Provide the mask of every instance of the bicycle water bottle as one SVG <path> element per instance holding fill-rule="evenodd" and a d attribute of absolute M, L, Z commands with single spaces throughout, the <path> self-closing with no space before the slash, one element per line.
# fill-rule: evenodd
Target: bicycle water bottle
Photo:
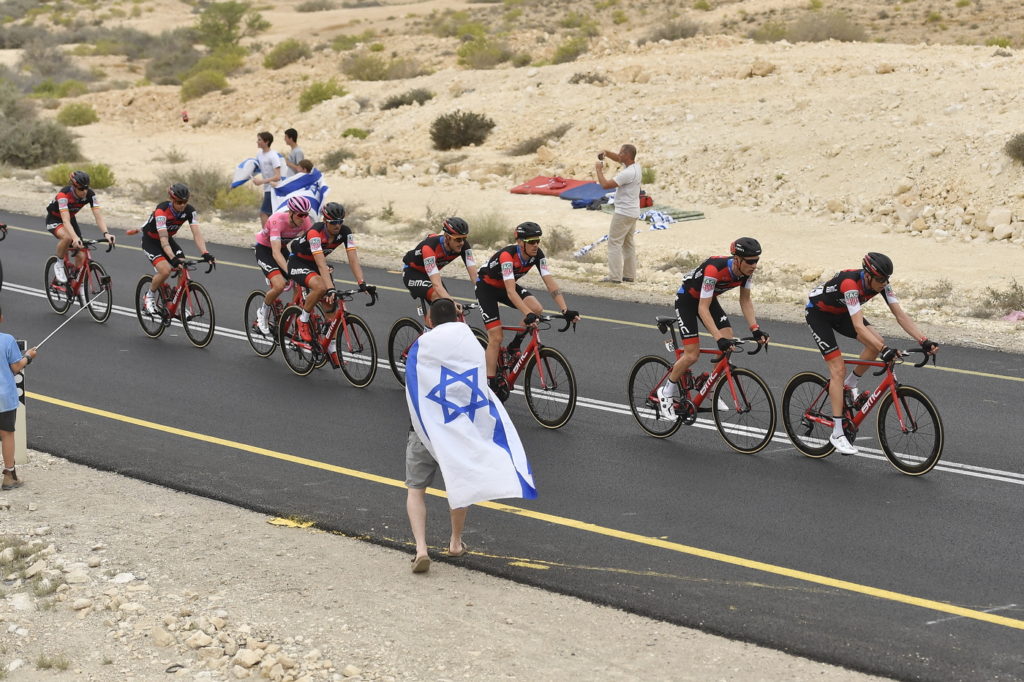
<path fill-rule="evenodd" d="M 679 382 L 682 387 L 686 390 L 694 390 L 695 388 L 694 377 L 691 371 L 688 368 L 684 373 Z"/>
<path fill-rule="evenodd" d="M 694 388 L 695 390 L 699 390 L 703 387 L 707 380 L 709 376 L 709 372 L 704 372 L 696 377 Z"/>

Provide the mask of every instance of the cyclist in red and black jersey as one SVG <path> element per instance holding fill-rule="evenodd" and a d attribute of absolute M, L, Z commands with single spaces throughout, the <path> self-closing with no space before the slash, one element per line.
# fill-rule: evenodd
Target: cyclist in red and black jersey
<path fill-rule="evenodd" d="M 863 347 L 859 358 L 868 361 L 878 358 L 887 361 L 895 357 L 898 351 L 887 346 L 883 337 L 870 326 L 861 309 L 862 305 L 880 293 L 900 326 L 921 345 L 922 349 L 933 355 L 938 349 L 938 344 L 928 339 L 902 308 L 889 282 L 894 269 L 891 259 L 881 253 L 869 252 L 863 259 L 861 269 L 842 271 L 809 293 L 806 308 L 806 318 L 816 344 L 824 357 L 830 373 L 829 393 L 833 412 L 834 429 L 829 441 L 843 455 L 857 454 L 858 450 L 846 438 L 843 428 L 843 389 L 849 389 L 855 401 L 858 395 L 857 381 L 869 367 L 857 366 L 844 378 L 845 365 L 836 340 L 835 332 L 860 341 Z"/>
<path fill-rule="evenodd" d="M 498 357 L 503 334 L 498 304 L 502 303 L 517 310 L 524 315 L 524 324 L 529 326 L 535 325 L 544 308 L 531 293 L 516 282 L 532 268 L 536 266 L 545 286 L 566 319 L 574 322 L 580 319 L 579 312 L 568 309 L 561 291 L 548 269 L 545 255 L 540 247 L 542 228 L 534 222 L 523 222 L 515 228 L 516 243 L 508 246 L 495 253 L 479 271 L 476 286 L 476 295 L 488 336 L 486 354 L 487 372 L 490 385 L 494 389 Z M 521 342 L 521 337 L 517 337 L 509 347 L 510 351 L 518 350 L 517 340 Z"/>
<path fill-rule="evenodd" d="M 454 216 L 446 219 L 442 224 L 442 234 L 430 235 L 404 256 L 403 282 L 414 299 L 423 301 L 424 317 L 429 327 L 429 303 L 439 298 L 453 298 L 444 285 L 439 271 L 449 263 L 461 257 L 467 269 L 471 283 L 477 280 L 477 269 L 471 246 L 468 240 L 469 226 L 463 219 Z"/>
<path fill-rule="evenodd" d="M 173 237 L 184 224 L 188 223 L 196 245 L 200 251 L 204 261 L 214 263 L 215 259 L 208 251 L 199 227 L 196 209 L 188 202 L 190 195 L 190 189 L 183 183 L 175 183 L 168 188 L 168 200 L 158 204 L 142 228 L 142 249 L 156 271 L 144 300 L 144 308 L 146 312 L 157 313 L 155 295 L 159 288 L 169 277 L 173 268 L 179 267 L 184 257 L 184 252 Z"/>
<path fill-rule="evenodd" d="M 82 249 L 81 231 L 76 218 L 77 212 L 87 204 L 91 207 L 97 226 L 101 231 L 104 239 L 113 245 L 114 237 L 107 229 L 97 196 L 90 186 L 90 177 L 85 171 L 75 170 L 70 175 L 68 185 L 62 188 L 48 206 L 45 221 L 46 229 L 59 240 L 56 250 L 57 261 L 54 268 L 54 273 L 58 281 L 62 283 L 68 281 L 63 265 L 63 259 L 69 248 Z M 84 256 L 79 252 L 76 257 L 76 263 L 81 266 Z"/>
<path fill-rule="evenodd" d="M 343 223 L 346 212 L 341 204 L 330 202 L 323 207 L 323 221 L 316 223 L 301 236 L 293 240 L 290 245 L 291 254 L 288 260 L 288 273 L 291 280 L 309 290 L 298 325 L 300 336 L 304 341 L 312 341 L 312 334 L 308 324 L 310 312 L 328 290 L 335 288 L 331 271 L 325 258 L 336 249 L 344 245 L 350 266 L 361 291 L 373 292 L 376 288 L 365 283 L 357 255 L 354 237 L 350 228 Z M 333 338 L 328 352 L 335 352 Z M 329 297 L 325 302 L 331 302 Z"/>
<path fill-rule="evenodd" d="M 676 307 L 684 353 L 677 359 L 669 373 L 668 380 L 658 390 L 663 416 L 674 420 L 673 399 L 679 396 L 678 380 L 699 358 L 698 318 L 714 339 L 719 349 L 725 351 L 733 346 L 733 331 L 729 320 L 717 299 L 718 294 L 740 286 L 740 309 L 754 337 L 761 344 L 767 343 L 770 337 L 757 323 L 750 293 L 753 283 L 753 276 L 763 249 L 755 238 L 744 237 L 734 241 L 730 246 L 731 256 L 718 256 L 707 259 L 698 267 L 686 275 L 677 293 Z"/>

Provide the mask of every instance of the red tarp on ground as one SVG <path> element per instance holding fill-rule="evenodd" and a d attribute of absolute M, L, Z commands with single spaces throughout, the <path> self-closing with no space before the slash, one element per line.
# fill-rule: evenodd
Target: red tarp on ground
<path fill-rule="evenodd" d="M 579 180 L 557 177 L 538 176 L 511 189 L 511 193 L 524 194 L 539 194 L 556 196 L 567 190 L 580 186 L 589 182 L 585 180 Z"/>

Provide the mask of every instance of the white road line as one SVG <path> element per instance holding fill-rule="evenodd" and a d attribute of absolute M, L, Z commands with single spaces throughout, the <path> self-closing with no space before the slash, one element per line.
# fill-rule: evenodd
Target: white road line
<path fill-rule="evenodd" d="M 942 461 L 933 470 L 1013 484 L 1024 485 L 1024 472 L 1007 471 L 954 462 Z M 576 405 L 591 409 L 628 416 L 632 416 L 629 405 L 579 396 Z M 43 290 L 13 283 L 5 282 L 3 287 L 7 290 L 39 298 L 46 298 Z M 248 340 L 244 331 L 215 326 L 215 334 L 238 340 Z M 860 453 L 856 456 L 888 462 L 880 449 L 858 446 Z M 120 315 L 136 318 L 135 308 L 113 305 L 113 312 Z M 692 426 L 703 429 L 713 430 L 717 428 L 711 419 L 699 418 Z M 773 436 L 773 442 L 785 445 L 792 445 L 786 433 L 777 431 Z M 512 393 L 523 394 L 522 388 L 517 386 Z M 174 320 L 173 325 L 181 328 L 180 321 Z"/>
<path fill-rule="evenodd" d="M 991 613 L 1011 609 L 1017 607 L 1016 603 L 1003 606 L 995 607 L 989 609 L 981 610 L 982 613 Z M 962 616 L 952 616 L 926 622 L 926 625 L 932 625 L 940 623 L 965 618 Z"/>

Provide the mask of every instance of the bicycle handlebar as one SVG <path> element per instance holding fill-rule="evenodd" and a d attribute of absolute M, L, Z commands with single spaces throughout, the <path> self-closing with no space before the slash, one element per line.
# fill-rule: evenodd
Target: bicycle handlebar
<path fill-rule="evenodd" d="M 6 238 L 7 234 L 8 227 L 5 223 L 0 223 L 0 241 L 1 241 Z"/>
<path fill-rule="evenodd" d="M 767 342 L 763 344 L 759 343 L 755 343 L 755 347 L 753 351 L 748 351 L 746 355 L 754 355 L 764 350 L 767 355 L 768 349 L 768 344 Z M 737 346 L 742 346 L 745 341 L 758 341 L 755 337 L 751 336 L 749 337 L 744 337 L 741 339 L 733 339 Z"/>
<path fill-rule="evenodd" d="M 116 245 L 112 242 L 108 242 L 107 240 L 85 239 L 81 240 L 84 249 L 94 250 L 95 245 L 103 243 L 107 244 L 106 252 L 110 252 Z"/>
<path fill-rule="evenodd" d="M 356 293 L 360 293 L 359 289 L 342 290 L 338 289 L 332 289 L 327 293 L 332 293 L 344 300 L 351 301 Z M 375 288 L 365 291 L 370 297 L 371 301 L 365 305 L 368 307 L 375 305 L 379 297 Z"/>
<path fill-rule="evenodd" d="M 900 350 L 896 356 L 877 371 L 872 373 L 875 376 L 880 376 L 897 363 L 902 363 L 902 358 L 916 353 L 920 353 L 924 355 L 921 361 L 917 363 L 913 363 L 914 367 L 919 368 L 923 367 L 931 360 L 934 366 L 936 362 L 934 354 L 930 354 L 922 348 L 911 348 L 913 349 Z"/>
<path fill-rule="evenodd" d="M 210 262 L 199 259 L 182 259 L 180 266 L 191 271 L 196 269 L 199 264 L 204 263 L 208 263 L 208 267 L 203 274 L 209 274 L 216 266 L 216 262 Z"/>

